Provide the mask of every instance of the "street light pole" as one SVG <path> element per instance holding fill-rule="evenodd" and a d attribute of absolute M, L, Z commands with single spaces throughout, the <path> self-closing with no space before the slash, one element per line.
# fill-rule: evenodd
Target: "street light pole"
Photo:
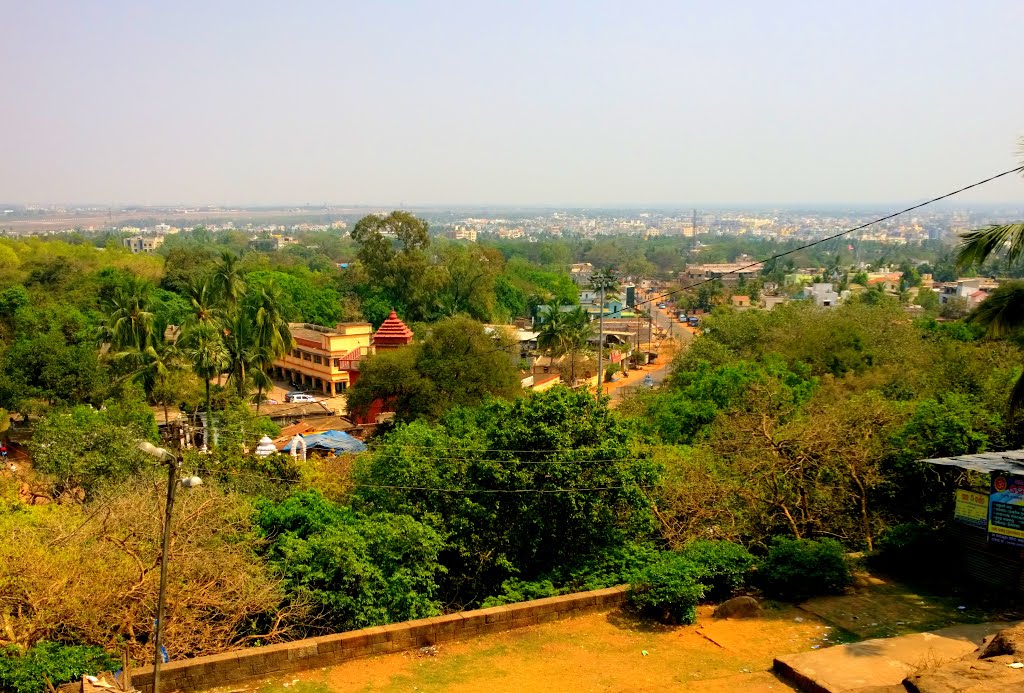
<path fill-rule="evenodd" d="M 164 628 L 167 577 L 171 531 L 171 523 L 176 490 L 178 483 L 178 474 L 181 464 L 179 457 L 164 448 L 156 446 L 146 441 L 139 441 L 138 449 L 168 465 L 168 485 L 162 536 L 162 551 L 156 625 L 154 636 L 154 652 L 153 693 L 160 693 L 160 671 L 162 663 L 162 644 Z M 181 484 L 192 487 L 202 484 L 201 478 L 195 476 L 182 480 Z"/>
<path fill-rule="evenodd" d="M 162 662 L 162 639 L 164 627 L 164 617 L 166 597 L 166 589 L 172 514 L 176 488 L 178 484 L 177 476 L 180 463 L 176 456 L 171 455 L 171 459 L 167 460 L 168 470 L 168 486 L 164 520 L 162 543 L 162 552 L 156 626 L 154 641 L 155 652 L 154 657 L 153 693 L 160 693 L 160 670 Z"/>
<path fill-rule="evenodd" d="M 603 343 L 603 323 L 604 313 L 605 287 L 603 283 L 600 288 L 600 302 L 599 325 L 598 362 L 598 380 L 597 395 L 599 400 L 603 390 L 603 384 L 604 376 L 602 370 L 602 361 L 604 344 Z"/>

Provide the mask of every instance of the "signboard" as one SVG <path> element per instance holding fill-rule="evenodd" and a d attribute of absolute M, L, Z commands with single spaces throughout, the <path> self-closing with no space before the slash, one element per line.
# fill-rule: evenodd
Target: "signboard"
<path fill-rule="evenodd" d="M 955 493 L 955 506 L 954 519 L 958 522 L 982 529 L 988 529 L 989 494 L 965 489 L 957 489 Z"/>
<path fill-rule="evenodd" d="M 989 498 L 988 533 L 990 542 L 1024 548 L 1024 477 L 998 472 L 991 475 L 991 492 Z"/>

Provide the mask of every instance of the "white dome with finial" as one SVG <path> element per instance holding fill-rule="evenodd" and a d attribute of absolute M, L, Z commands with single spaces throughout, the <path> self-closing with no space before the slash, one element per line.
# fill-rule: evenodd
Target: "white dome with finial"
<path fill-rule="evenodd" d="M 266 457 L 278 452 L 273 442 L 268 436 L 264 435 L 260 440 L 258 445 L 254 451 L 255 455 L 262 457 Z"/>

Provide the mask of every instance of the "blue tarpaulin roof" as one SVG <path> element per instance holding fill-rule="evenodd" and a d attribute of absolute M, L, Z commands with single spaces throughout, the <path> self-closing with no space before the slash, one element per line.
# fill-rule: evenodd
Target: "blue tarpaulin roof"
<path fill-rule="evenodd" d="M 336 454 L 345 453 L 355 453 L 367 450 L 365 443 L 344 432 L 335 430 L 330 430 L 321 433 L 302 435 L 307 447 L 307 451 L 320 450 L 330 451 Z M 290 441 L 281 451 L 290 453 L 292 443 Z"/>

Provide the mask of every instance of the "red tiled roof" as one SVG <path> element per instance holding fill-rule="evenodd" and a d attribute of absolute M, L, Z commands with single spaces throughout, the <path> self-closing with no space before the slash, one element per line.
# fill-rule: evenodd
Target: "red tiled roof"
<path fill-rule="evenodd" d="M 404 339 L 411 340 L 413 336 L 413 332 L 399 319 L 395 311 L 393 310 L 374 335 L 374 340 L 383 338 L 388 340 L 397 339 Z"/>

